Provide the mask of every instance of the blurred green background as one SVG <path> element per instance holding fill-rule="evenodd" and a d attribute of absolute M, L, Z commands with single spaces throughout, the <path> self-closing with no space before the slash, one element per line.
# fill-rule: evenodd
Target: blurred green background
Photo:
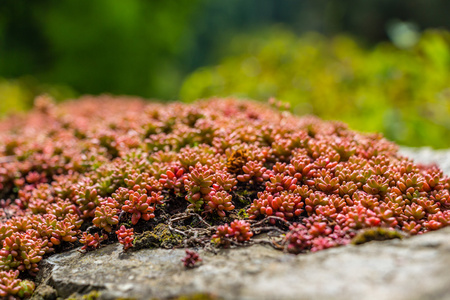
<path fill-rule="evenodd" d="M 164 1 L 148 0 L 63 0 L 1 0 L 0 5 L 0 116 L 29 109 L 36 95 L 47 93 L 59 101 L 85 94 L 99 94 L 136 95 L 151 99 L 188 101 L 214 96 L 235 96 L 266 101 L 270 96 L 289 103 L 296 114 L 315 114 L 325 119 L 343 120 L 356 130 L 382 132 L 386 137 L 403 145 L 416 146 L 428 145 L 437 148 L 450 147 L 450 33 L 450 0 L 347 0 L 168 0 Z"/>

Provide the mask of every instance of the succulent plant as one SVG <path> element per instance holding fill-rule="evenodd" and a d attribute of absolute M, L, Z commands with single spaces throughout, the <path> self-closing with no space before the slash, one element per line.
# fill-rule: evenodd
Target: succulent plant
<path fill-rule="evenodd" d="M 176 240 L 171 246 L 193 243 L 197 246 L 212 242 L 223 247 L 253 243 L 251 236 L 272 228 L 279 233 L 286 251 L 297 254 L 348 244 L 357 233 L 379 228 L 406 232 L 411 235 L 437 230 L 450 224 L 450 179 L 434 166 L 419 166 L 398 154 L 396 145 L 375 134 L 362 134 L 349 130 L 343 123 L 322 121 L 314 117 L 300 118 L 285 111 L 280 112 L 262 104 L 231 99 L 216 99 L 189 104 L 171 104 L 164 106 L 133 100 L 127 101 L 109 98 L 88 98 L 75 102 L 52 106 L 52 119 L 36 111 L 12 121 L 0 121 L 0 158 L 9 157 L 0 162 L 0 297 L 27 297 L 34 288 L 33 282 L 23 279 L 37 274 L 43 256 L 74 246 L 78 239 L 83 244 L 82 251 L 90 251 L 118 239 L 126 252 L 147 231 L 165 227 L 164 234 Z M 186 260 L 189 265 L 194 264 L 195 255 L 191 254 Z M 182 239 L 194 232 L 197 238 Z"/>
<path fill-rule="evenodd" d="M 216 233 L 212 237 L 212 241 L 217 244 L 229 245 L 229 240 L 234 240 L 238 242 L 244 242 L 249 240 L 254 235 L 250 230 L 250 224 L 243 220 L 236 220 L 232 222 L 231 221 L 230 225 L 226 224 L 224 225 L 218 226 Z"/>
<path fill-rule="evenodd" d="M 189 249 L 186 249 L 185 252 L 186 252 L 186 256 L 181 260 L 186 268 L 194 268 L 196 264 L 202 261 L 202 260 L 197 252 L 194 251 Z"/>
<path fill-rule="evenodd" d="M 216 192 L 211 192 L 210 195 L 208 205 L 211 210 L 216 211 L 219 216 L 221 217 L 225 217 L 226 215 L 225 211 L 230 211 L 234 209 L 235 207 L 232 203 L 232 196 L 226 192 L 224 191 L 220 191 Z"/>
<path fill-rule="evenodd" d="M 120 206 L 118 202 L 112 198 L 107 198 L 106 200 L 102 201 L 100 205 L 96 207 L 95 216 L 92 221 L 94 225 L 103 229 L 108 232 L 112 232 L 112 227 L 118 224 L 119 220 L 118 215 L 118 211 L 117 207 Z"/>
<path fill-rule="evenodd" d="M 147 221 L 150 219 L 155 217 L 154 213 L 154 207 L 149 205 L 152 203 L 150 198 L 145 194 L 140 195 L 137 191 L 129 194 L 129 200 L 126 200 L 124 205 L 122 206 L 122 210 L 131 214 L 132 214 L 132 225 L 136 225 L 141 218 Z"/>
<path fill-rule="evenodd" d="M 119 230 L 116 231 L 116 235 L 117 235 L 119 241 L 123 246 L 124 251 L 126 251 L 133 246 L 134 234 L 134 229 L 132 228 L 127 229 L 124 225 L 122 225 Z"/>
<path fill-rule="evenodd" d="M 201 210 L 205 201 L 208 201 L 210 198 L 210 192 L 212 191 L 213 179 L 213 171 L 208 166 L 204 166 L 199 163 L 197 163 L 194 168 L 192 166 L 190 172 L 184 182 L 187 191 L 186 200 L 191 203 L 189 207 L 197 211 Z"/>
<path fill-rule="evenodd" d="M 94 250 L 100 247 L 100 243 L 108 238 L 107 237 L 106 235 L 99 235 L 98 233 L 92 234 L 88 234 L 87 232 L 83 232 L 81 239 L 80 237 L 80 242 L 85 246 L 81 247 L 81 250 L 88 251 Z"/>
<path fill-rule="evenodd" d="M 1 297 L 13 299 L 16 296 L 22 298 L 31 296 L 32 292 L 34 291 L 35 285 L 32 281 L 18 279 L 19 274 L 18 270 L 14 271 L 10 270 L 11 271 L 0 271 L 0 295 Z"/>

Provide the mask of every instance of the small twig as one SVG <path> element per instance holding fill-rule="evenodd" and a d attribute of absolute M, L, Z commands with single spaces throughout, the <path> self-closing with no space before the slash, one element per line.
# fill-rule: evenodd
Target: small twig
<path fill-rule="evenodd" d="M 268 244 L 272 245 L 273 244 L 272 241 L 268 240 L 260 239 L 258 240 L 253 240 L 252 239 L 251 244 Z"/>
<path fill-rule="evenodd" d="M 168 220 L 171 222 L 173 222 L 186 219 L 190 217 L 190 215 L 186 215 L 186 213 L 182 213 L 174 215 Z"/>
<path fill-rule="evenodd" d="M 273 245 L 275 249 L 279 250 L 283 249 L 284 252 L 287 252 L 287 244 L 288 246 L 287 242 L 286 245 L 282 246 L 284 245 L 281 245 L 274 241 L 272 241 Z"/>
<path fill-rule="evenodd" d="M 252 230 L 255 234 L 259 234 L 262 231 L 276 231 L 283 234 L 286 232 L 282 230 L 274 226 L 275 227 L 261 227 L 253 228 Z"/>
<path fill-rule="evenodd" d="M 277 250 L 280 250 L 279 245 L 273 241 L 269 240 L 253 240 L 251 244 L 253 245 L 254 244 L 263 244 L 270 245 L 272 247 Z"/>
<path fill-rule="evenodd" d="M 227 242 L 226 244 L 228 245 L 237 246 L 243 246 L 246 244 L 239 243 L 235 241 L 225 237 L 221 237 L 220 239 Z M 248 243 L 247 245 L 249 245 Z"/>
<path fill-rule="evenodd" d="M 169 224 L 168 226 L 170 231 L 173 231 L 185 236 L 189 236 L 184 232 L 182 231 L 175 228 L 174 228 Z"/>
<path fill-rule="evenodd" d="M 267 216 L 262 220 L 254 224 L 251 225 L 254 226 L 258 226 L 265 222 L 266 222 L 271 219 L 277 220 L 282 222 L 288 226 L 288 227 L 292 225 L 289 221 L 287 221 L 284 219 L 280 217 L 274 216 Z"/>
<path fill-rule="evenodd" d="M 201 222 L 206 225 L 208 229 L 215 228 L 208 223 L 198 214 L 193 212 L 189 212 L 188 214 L 192 215 L 190 216 L 194 216 L 198 217 Z"/>

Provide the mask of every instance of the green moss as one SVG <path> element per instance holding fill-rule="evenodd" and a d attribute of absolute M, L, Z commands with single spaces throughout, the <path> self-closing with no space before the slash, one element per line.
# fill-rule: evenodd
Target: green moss
<path fill-rule="evenodd" d="M 253 193 L 245 189 L 242 190 L 238 191 L 237 190 L 236 195 L 243 197 L 247 197 L 251 195 Z"/>
<path fill-rule="evenodd" d="M 244 208 L 242 210 L 241 208 L 238 212 L 238 215 L 239 219 L 248 219 L 249 217 L 249 216 L 246 209 Z"/>
<path fill-rule="evenodd" d="M 85 295 L 73 294 L 66 299 L 67 300 L 97 300 L 100 296 L 101 292 L 97 291 L 98 290 L 94 290 L 87 294 Z"/>
<path fill-rule="evenodd" d="M 136 237 L 134 243 L 134 247 L 136 250 L 146 248 L 172 248 L 181 245 L 183 240 L 183 236 L 179 234 L 175 233 L 170 230 L 168 225 L 160 223 L 151 231 L 147 231 Z M 179 230 L 185 230 L 186 228 L 180 226 Z"/>
<path fill-rule="evenodd" d="M 395 239 L 402 239 L 403 235 L 399 232 L 395 230 L 387 228 L 377 227 L 379 228 L 373 228 L 362 230 L 352 239 L 351 243 L 355 245 L 357 245 L 365 243 L 376 240 L 377 241 Z"/>
<path fill-rule="evenodd" d="M 257 193 L 254 191 L 250 191 L 247 189 L 240 189 L 240 190 L 235 191 L 233 199 L 235 204 L 237 208 L 241 208 L 251 204 Z"/>

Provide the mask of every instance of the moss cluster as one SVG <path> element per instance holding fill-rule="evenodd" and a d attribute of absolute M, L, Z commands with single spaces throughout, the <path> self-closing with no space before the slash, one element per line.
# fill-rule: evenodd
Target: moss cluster
<path fill-rule="evenodd" d="M 153 230 L 143 232 L 143 233 L 138 236 L 136 236 L 133 245 L 135 249 L 152 248 L 164 248 L 169 249 L 181 246 L 183 241 L 183 236 L 172 231 L 169 228 L 166 224 L 160 223 L 153 228 Z M 187 227 L 180 227 L 179 230 L 185 230 Z"/>
<path fill-rule="evenodd" d="M 366 243 L 372 241 L 379 241 L 395 239 L 400 239 L 404 238 L 404 234 L 396 230 L 391 229 L 387 228 L 377 227 L 379 228 L 371 228 L 360 231 L 352 240 L 352 244 L 357 245 Z"/>

